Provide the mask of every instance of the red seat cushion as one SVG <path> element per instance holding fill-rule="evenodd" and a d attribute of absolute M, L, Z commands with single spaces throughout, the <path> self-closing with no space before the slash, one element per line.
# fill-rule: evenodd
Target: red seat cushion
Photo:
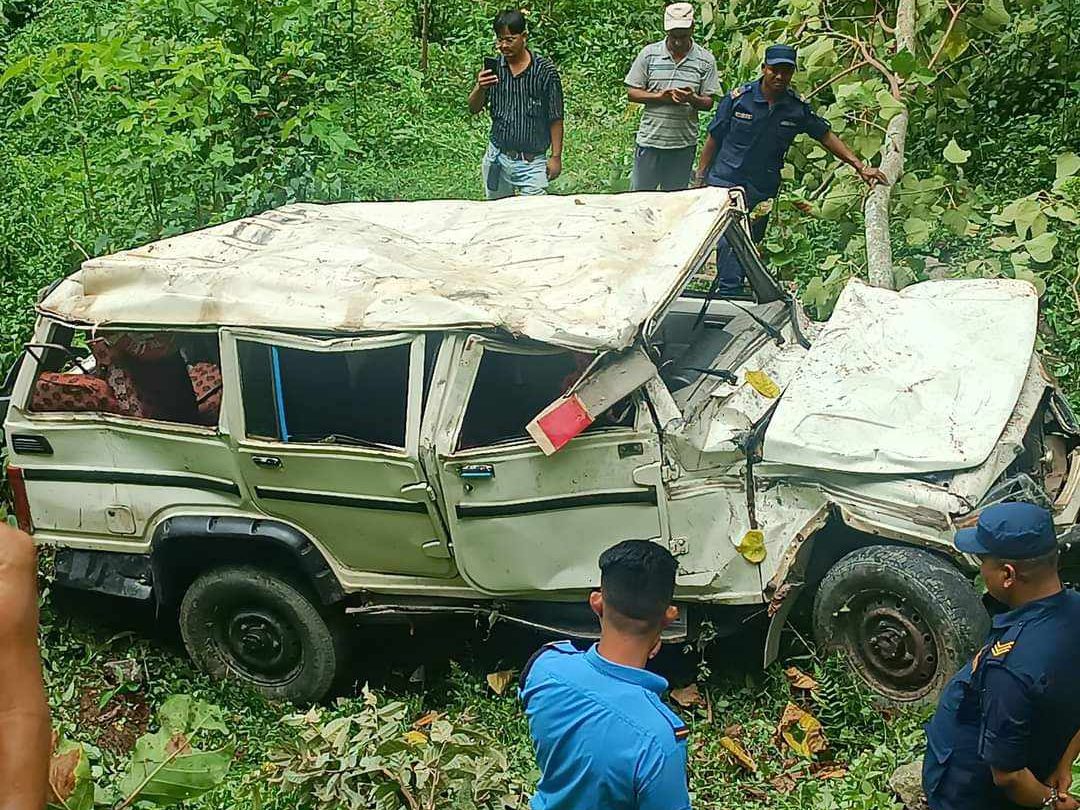
<path fill-rule="evenodd" d="M 219 366 L 215 363 L 203 361 L 195 363 L 188 367 L 188 371 L 194 391 L 201 423 L 209 425 L 217 425 L 221 404 L 222 390 L 222 374 Z"/>
<path fill-rule="evenodd" d="M 117 412 L 120 407 L 107 381 L 91 375 L 42 372 L 35 383 L 31 397 L 30 410 L 37 412 Z"/>

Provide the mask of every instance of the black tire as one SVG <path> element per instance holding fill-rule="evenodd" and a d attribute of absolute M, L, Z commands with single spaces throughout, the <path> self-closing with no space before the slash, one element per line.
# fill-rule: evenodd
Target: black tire
<path fill-rule="evenodd" d="M 344 617 L 321 610 L 301 588 L 273 572 L 250 566 L 232 566 L 213 569 L 199 576 L 188 589 L 180 607 L 180 629 L 189 655 L 200 668 L 217 679 L 237 678 L 268 697 L 306 705 L 323 699 L 345 669 L 347 644 Z"/>
<path fill-rule="evenodd" d="M 814 604 L 813 621 L 816 640 L 825 650 L 843 650 L 857 673 L 875 691 L 895 703 L 915 703 L 934 700 L 951 676 L 969 660 L 985 639 L 991 621 L 970 581 L 945 561 L 925 551 L 908 547 L 870 546 L 848 553 L 831 568 L 820 584 Z"/>

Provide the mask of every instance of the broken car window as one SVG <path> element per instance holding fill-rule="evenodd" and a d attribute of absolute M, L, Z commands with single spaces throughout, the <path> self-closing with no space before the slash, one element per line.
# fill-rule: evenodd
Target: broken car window
<path fill-rule="evenodd" d="M 404 448 L 410 345 L 348 351 L 313 351 L 238 340 L 238 351 L 247 435 L 287 442 L 320 443 L 360 446 Z"/>
<path fill-rule="evenodd" d="M 42 369 L 34 383 L 29 404 L 30 412 L 93 412 L 184 424 L 217 426 L 220 409 L 222 385 L 217 334 L 204 332 L 105 331 L 85 332 L 59 326 L 52 334 L 52 342 L 42 346 L 28 345 L 27 351 L 40 359 Z"/>
<path fill-rule="evenodd" d="M 485 349 L 465 414 L 457 450 L 489 445 L 501 442 L 529 438 L 526 427 L 538 413 L 571 388 L 593 360 L 593 356 L 568 351 L 548 354 L 516 354 Z M 626 402 L 619 402 L 602 418 L 598 418 L 587 430 L 614 426 L 633 426 L 634 409 Z"/>

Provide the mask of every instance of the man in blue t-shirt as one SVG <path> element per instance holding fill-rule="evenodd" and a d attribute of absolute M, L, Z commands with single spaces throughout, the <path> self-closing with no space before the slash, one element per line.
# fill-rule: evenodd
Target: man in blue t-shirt
<path fill-rule="evenodd" d="M 590 605 L 601 622 L 601 640 L 587 651 L 581 652 L 568 642 L 556 642 L 545 646 L 532 657 L 522 674 L 520 688 L 542 776 L 531 802 L 532 810 L 685 810 L 690 807 L 686 773 L 688 727 L 659 698 L 668 686 L 666 679 L 645 670 L 645 665 L 660 649 L 662 630 L 677 618 L 677 608 L 672 603 L 677 562 L 666 548 L 648 540 L 626 540 L 607 550 L 600 556 L 601 588 L 590 596 Z"/>

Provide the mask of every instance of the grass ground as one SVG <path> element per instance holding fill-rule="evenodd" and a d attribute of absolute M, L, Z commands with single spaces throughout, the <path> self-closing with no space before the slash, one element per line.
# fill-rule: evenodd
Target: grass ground
<path fill-rule="evenodd" d="M 896 807 L 887 787 L 887 776 L 900 764 L 914 759 L 922 742 L 921 713 L 881 710 L 838 660 L 819 661 L 806 651 L 793 662 L 818 680 L 815 693 L 793 690 L 778 664 L 763 673 L 755 664 L 761 639 L 755 632 L 714 642 L 703 661 L 695 652 L 667 649 L 656 668 L 679 687 L 704 674 L 697 705 L 674 706 L 691 724 L 690 765 L 694 807 L 718 810 L 824 808 L 880 810 Z M 295 708 L 271 703 L 236 683 L 214 683 L 195 670 L 185 656 L 172 621 L 112 600 L 50 589 L 46 580 L 42 608 L 42 642 L 47 684 L 55 723 L 64 735 L 88 744 L 98 784 L 107 784 L 121 769 L 136 738 L 150 727 L 152 714 L 169 694 L 188 693 L 223 707 L 239 749 L 227 783 L 189 806 L 216 810 L 230 808 L 297 809 L 297 800 L 266 782 L 263 769 L 269 755 L 290 734 L 280 721 Z M 404 701 L 416 718 L 431 710 L 469 718 L 469 724 L 489 734 L 507 755 L 512 771 L 532 781 L 536 776 L 527 725 L 512 688 L 496 696 L 484 678 L 490 672 L 519 669 L 544 637 L 500 625 L 491 631 L 462 620 L 431 625 L 370 627 L 356 631 L 352 695 L 342 698 L 344 711 L 361 705 L 355 691 L 367 683 L 381 696 Z M 801 758 L 777 740 L 776 725 L 789 701 L 804 707 L 822 721 L 829 747 L 812 760 Z M 738 765 L 725 748 L 725 738 L 736 741 L 755 761 L 757 772 Z"/>

